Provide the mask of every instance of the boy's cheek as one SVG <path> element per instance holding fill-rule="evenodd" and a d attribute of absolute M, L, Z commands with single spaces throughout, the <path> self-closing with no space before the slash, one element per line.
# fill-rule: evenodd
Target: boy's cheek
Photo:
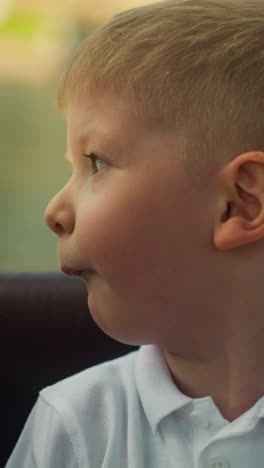
<path fill-rule="evenodd" d="M 130 281 L 132 277 L 139 272 L 144 261 L 144 247 L 138 238 L 132 235 L 127 235 L 127 231 L 121 226 L 114 225 L 112 218 L 109 223 L 104 224 L 100 230 L 98 224 L 93 227 L 90 223 L 90 229 L 85 230 L 81 230 L 76 240 L 78 252 L 78 256 L 83 259 L 83 263 L 88 265 L 107 280 L 111 282 L 125 285 Z"/>
<path fill-rule="evenodd" d="M 81 260 L 83 264 L 93 269 L 110 283 L 116 286 L 129 288 L 132 279 L 139 279 L 143 275 L 148 275 L 150 264 L 154 259 L 153 250 L 155 253 L 156 247 L 148 230 L 152 230 L 151 223 L 148 223 L 145 216 L 141 216 L 140 212 L 138 212 L 138 217 L 131 216 L 131 210 L 122 211 L 108 208 L 110 210 L 102 209 L 96 210 L 88 215 L 84 215 L 79 219 L 75 229 L 75 243 L 77 251 L 76 254 Z"/>
<path fill-rule="evenodd" d="M 111 191 L 111 196 L 107 195 L 99 196 L 81 206 L 77 214 L 74 236 L 74 243 L 77 247 L 76 256 L 81 259 L 81 264 L 93 269 L 115 288 L 131 291 L 136 289 L 140 292 L 144 288 L 149 287 L 153 292 L 153 282 L 158 286 L 163 277 L 175 266 L 175 259 L 180 267 L 182 256 L 185 264 L 188 256 L 185 246 L 189 248 L 188 235 L 193 236 L 193 231 L 185 228 L 184 214 L 180 214 L 178 208 L 170 196 L 166 197 L 164 192 L 165 201 L 160 202 L 160 195 L 155 196 L 156 191 L 150 186 L 142 185 L 141 191 L 133 191 L 130 184 L 116 183 Z"/>

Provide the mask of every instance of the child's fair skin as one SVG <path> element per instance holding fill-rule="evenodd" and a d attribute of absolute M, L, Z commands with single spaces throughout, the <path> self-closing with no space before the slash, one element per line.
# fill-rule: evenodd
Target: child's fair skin
<path fill-rule="evenodd" d="M 109 90 L 96 93 L 87 91 L 85 96 L 76 97 L 70 101 L 67 111 L 68 127 L 68 155 L 73 167 L 72 175 L 66 185 L 52 200 L 46 210 L 46 222 L 58 236 L 58 255 L 61 268 L 65 271 L 73 270 L 82 277 L 87 286 L 89 308 L 94 319 L 103 331 L 119 341 L 135 345 L 158 344 L 162 349 L 174 381 L 183 392 L 192 397 L 211 396 L 225 418 L 232 421 L 252 406 L 264 394 L 264 294 L 263 281 L 264 259 L 264 153 L 253 152 L 237 155 L 230 161 L 224 162 L 222 168 L 213 178 L 204 180 L 203 188 L 198 191 L 193 185 L 177 152 L 178 138 L 172 131 L 167 131 L 137 117 L 127 97 Z M 102 158 L 93 162 L 84 156 L 92 153 Z"/>

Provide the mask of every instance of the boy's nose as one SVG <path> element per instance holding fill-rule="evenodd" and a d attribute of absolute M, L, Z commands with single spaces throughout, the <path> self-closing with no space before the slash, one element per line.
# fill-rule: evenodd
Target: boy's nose
<path fill-rule="evenodd" d="M 53 231 L 59 236 L 65 233 L 71 234 L 73 232 L 75 223 L 74 217 L 74 213 L 72 204 L 65 198 L 64 189 L 63 189 L 55 195 L 51 200 L 48 205 L 45 211 L 44 218 L 46 223 L 52 231 Z"/>

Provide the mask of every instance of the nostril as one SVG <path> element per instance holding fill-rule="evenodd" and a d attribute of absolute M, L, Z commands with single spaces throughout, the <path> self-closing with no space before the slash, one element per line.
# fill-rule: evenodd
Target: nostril
<path fill-rule="evenodd" d="M 52 229 L 57 235 L 61 236 L 63 234 L 64 230 L 61 224 L 59 223 L 54 223 L 52 227 Z"/>

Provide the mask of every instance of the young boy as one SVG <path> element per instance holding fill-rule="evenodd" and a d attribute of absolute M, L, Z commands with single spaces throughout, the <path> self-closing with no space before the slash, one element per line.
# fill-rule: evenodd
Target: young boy
<path fill-rule="evenodd" d="M 41 391 L 7 466 L 11 468 L 193 468 L 263 468 L 264 464 L 264 74 L 264 9 L 262 0 L 169 0 L 121 13 L 88 37 L 82 44 L 67 71 L 59 92 L 59 104 L 68 120 L 68 158 L 72 166 L 72 177 L 50 203 L 46 212 L 47 225 L 58 235 L 58 257 L 63 272 L 80 276 L 87 286 L 89 308 L 94 319 L 104 332 L 121 342 L 141 346 L 138 351 L 86 370 Z"/>

